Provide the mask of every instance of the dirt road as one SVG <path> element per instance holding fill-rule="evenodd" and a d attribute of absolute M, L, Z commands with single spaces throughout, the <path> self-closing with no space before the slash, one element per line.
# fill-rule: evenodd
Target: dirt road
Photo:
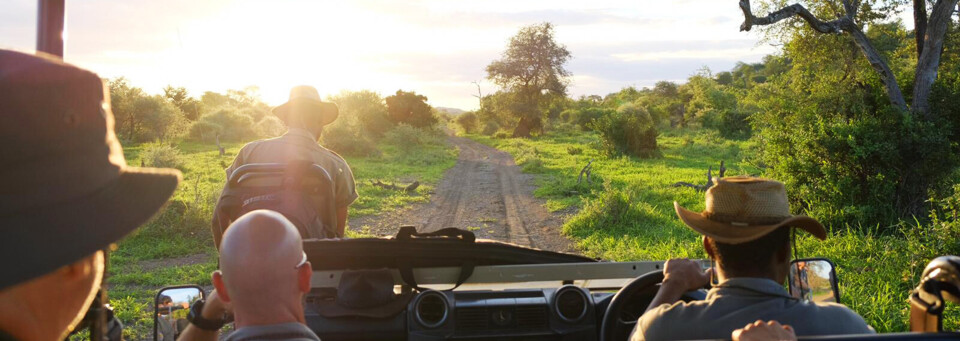
<path fill-rule="evenodd" d="M 454 167 L 447 171 L 431 198 L 431 202 L 395 212 L 351 219 L 349 225 L 351 229 L 360 230 L 362 226 L 368 226 L 371 232 L 382 236 L 395 235 L 399 225 L 414 225 L 421 231 L 433 231 L 446 227 L 455 227 L 472 231 L 480 238 L 491 239 L 553 251 L 575 252 L 573 244 L 559 233 L 563 222 L 561 215 L 548 212 L 543 206 L 543 201 L 533 197 L 533 177 L 522 173 L 511 156 L 507 153 L 465 138 L 450 136 L 449 141 L 460 149 L 459 159 Z"/>

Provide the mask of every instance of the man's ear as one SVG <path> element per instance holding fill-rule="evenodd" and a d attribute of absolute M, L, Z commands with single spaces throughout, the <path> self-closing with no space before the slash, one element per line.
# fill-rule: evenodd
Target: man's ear
<path fill-rule="evenodd" d="M 791 244 L 792 243 L 788 242 L 776 252 L 775 256 L 778 263 L 789 263 L 791 260 Z"/>
<path fill-rule="evenodd" d="M 225 285 L 223 281 L 222 273 L 218 270 L 212 273 L 212 283 L 216 290 L 218 295 L 223 302 L 227 303 L 231 302 L 231 299 Z"/>
<path fill-rule="evenodd" d="M 312 266 L 310 262 L 306 262 L 303 266 L 298 269 L 298 287 L 302 293 L 308 293 L 311 289 L 311 280 L 313 272 L 312 270 Z"/>
<path fill-rule="evenodd" d="M 710 259 L 716 259 L 712 245 L 711 247 L 711 242 L 712 242 L 709 237 L 703 236 L 702 241 L 703 247 L 707 254 Z"/>
<path fill-rule="evenodd" d="M 63 275 L 63 279 L 70 281 L 80 279 L 88 279 L 92 272 L 94 272 L 96 267 L 95 262 L 103 262 L 103 258 L 102 251 L 97 251 L 97 253 L 79 260 L 75 262 L 62 267 L 58 271 Z"/>

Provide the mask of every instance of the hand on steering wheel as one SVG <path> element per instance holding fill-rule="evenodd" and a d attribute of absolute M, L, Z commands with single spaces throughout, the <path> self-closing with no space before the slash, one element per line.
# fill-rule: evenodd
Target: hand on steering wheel
<path fill-rule="evenodd" d="M 637 321 L 624 321 L 620 319 L 625 307 L 636 298 L 637 293 L 654 291 L 653 287 L 662 282 L 662 286 L 657 290 L 658 298 L 665 299 L 671 303 L 679 300 L 688 301 L 704 299 L 706 294 L 697 290 L 709 286 L 713 268 L 703 272 L 698 263 L 687 259 L 672 259 L 665 264 L 664 271 L 654 271 L 638 277 L 620 289 L 612 299 L 604 315 L 600 328 L 600 341 L 618 341 L 627 340 Z M 640 309 L 647 309 L 646 305 Z"/>

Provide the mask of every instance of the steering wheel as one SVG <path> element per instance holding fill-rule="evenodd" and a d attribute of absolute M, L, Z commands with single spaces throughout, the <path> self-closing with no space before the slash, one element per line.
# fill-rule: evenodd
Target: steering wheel
<path fill-rule="evenodd" d="M 655 292 L 660 288 L 654 289 L 655 286 L 663 281 L 664 277 L 663 271 L 659 270 L 647 273 L 633 280 L 619 290 L 610 302 L 603 317 L 600 329 L 600 341 L 623 341 L 628 339 L 637 321 L 624 321 L 620 318 L 625 309 L 635 298 L 636 294 L 646 291 Z M 703 291 L 692 291 L 684 294 L 680 299 L 686 302 L 694 300 L 701 300 L 705 298 Z M 646 309 L 645 305 L 640 309 Z"/>

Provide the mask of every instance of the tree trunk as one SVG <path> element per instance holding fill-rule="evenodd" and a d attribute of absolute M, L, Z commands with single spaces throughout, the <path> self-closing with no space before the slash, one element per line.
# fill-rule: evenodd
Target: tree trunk
<path fill-rule="evenodd" d="M 958 0 L 938 0 L 933 7 L 926 29 L 922 50 L 919 57 L 915 75 L 915 79 L 912 108 L 914 113 L 928 120 L 934 118 L 929 110 L 929 98 L 932 87 L 936 79 L 946 32 L 953 13 L 953 9 L 957 6 Z"/>
<path fill-rule="evenodd" d="M 913 0 L 914 16 L 915 37 L 918 59 L 922 53 L 928 20 L 926 10 L 926 0 Z"/>

